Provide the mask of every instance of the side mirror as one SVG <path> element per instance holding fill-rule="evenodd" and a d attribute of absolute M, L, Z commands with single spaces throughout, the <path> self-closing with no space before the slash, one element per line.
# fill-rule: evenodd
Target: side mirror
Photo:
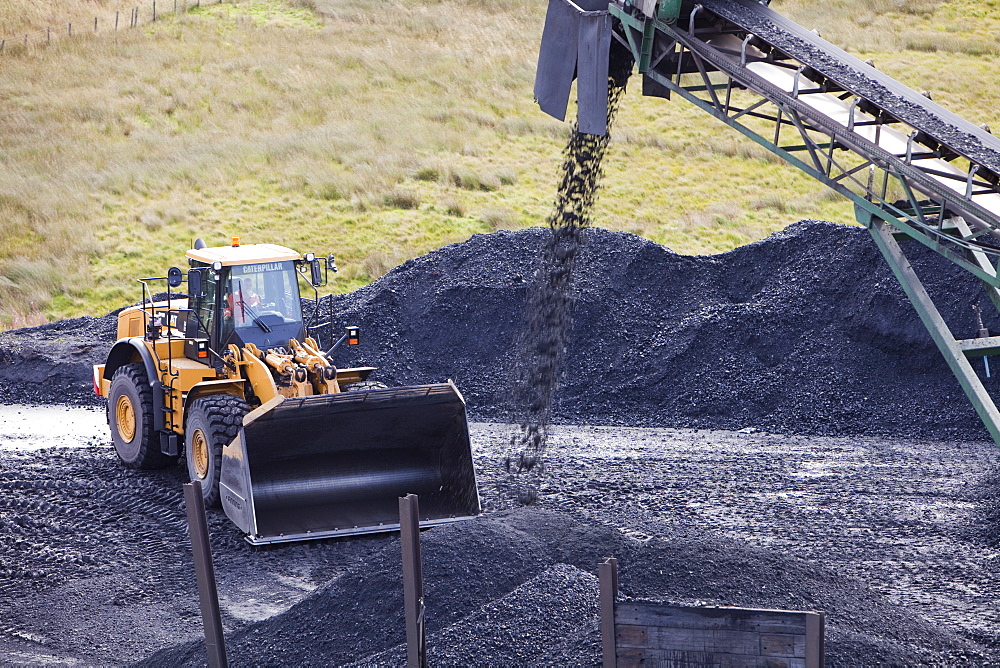
<path fill-rule="evenodd" d="M 188 271 L 187 275 L 189 295 L 197 295 L 201 294 L 202 288 L 202 275 L 201 271 L 194 269 Z"/>
<path fill-rule="evenodd" d="M 311 282 L 313 286 L 318 287 L 324 284 L 322 273 L 322 269 L 319 260 L 314 259 L 310 262 L 311 272 Z"/>
<path fill-rule="evenodd" d="M 180 269 L 176 267 L 169 267 L 167 274 L 167 283 L 170 288 L 176 288 L 180 286 L 183 281 L 183 275 Z"/>

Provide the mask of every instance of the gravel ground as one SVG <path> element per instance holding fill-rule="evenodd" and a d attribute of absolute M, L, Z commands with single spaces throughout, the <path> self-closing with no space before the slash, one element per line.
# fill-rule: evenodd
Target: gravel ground
<path fill-rule="evenodd" d="M 689 430 L 554 427 L 540 506 L 510 509 L 499 459 L 515 426 L 478 423 L 471 429 L 481 492 L 488 511 L 481 519 L 435 528 L 421 534 L 430 656 L 433 665 L 588 665 L 599 660 L 594 579 L 598 564 L 606 555 L 619 557 L 623 594 L 678 602 L 825 610 L 828 616 L 827 657 L 831 665 L 975 665 L 1000 655 L 998 546 L 969 535 L 981 520 L 983 486 L 1000 457 L 993 444 L 816 437 Z M 104 665 L 140 661 L 147 666 L 204 665 L 194 579 L 181 502 L 182 468 L 152 474 L 121 470 L 109 445 L 29 451 L 0 450 L 4 552 L 18 556 L 0 572 L 0 651 L 20 663 Z M 211 531 L 231 665 L 398 665 L 403 637 L 399 541 L 395 536 L 332 540 L 264 549 L 248 547 L 220 512 L 211 515 Z"/>
<path fill-rule="evenodd" d="M 620 557 L 624 594 L 670 600 L 827 611 L 830 665 L 978 664 L 1000 656 L 1000 622 L 996 611 L 1000 502 L 997 452 L 863 229 L 805 221 L 760 242 L 719 256 L 688 257 L 630 235 L 591 228 L 577 263 L 576 314 L 554 413 L 566 426 L 554 428 L 537 508 L 511 508 L 510 477 L 498 465 L 516 428 L 476 425 L 472 435 L 485 517 L 423 533 L 431 656 L 434 663 L 585 664 L 598 660 L 591 592 L 597 565 L 606 555 Z M 80 448 L 24 450 L 24 434 L 0 440 L 17 448 L 0 451 L 0 541 L 8 558 L 0 564 L 0 649 L 14 663 L 197 665 L 204 660 L 197 639 L 201 630 L 181 499 L 182 468 L 140 473 L 120 468 L 104 433 L 79 438 Z M 486 234 L 406 263 L 369 287 L 332 299 L 337 321 L 363 325 L 364 343 L 348 363 L 373 363 L 390 386 L 455 378 L 477 419 L 505 419 L 511 412 L 506 396 L 527 283 L 538 266 L 543 230 Z M 221 514 L 214 514 L 212 536 L 233 665 L 394 663 L 402 650 L 398 539 L 387 536 L 252 549 Z M 102 359 L 114 335 L 114 316 L 67 321 L 0 335 L 0 402 L 93 405 L 89 365 Z M 973 303 L 986 304 L 975 285 L 962 284 L 938 256 L 915 249 L 914 261 L 957 335 L 974 335 Z"/>

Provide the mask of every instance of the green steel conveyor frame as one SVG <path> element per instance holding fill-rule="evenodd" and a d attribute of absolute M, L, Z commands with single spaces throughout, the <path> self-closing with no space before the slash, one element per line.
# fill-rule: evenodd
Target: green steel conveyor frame
<path fill-rule="evenodd" d="M 759 3 L 749 0 L 612 0 L 607 8 L 613 38 L 630 53 L 643 79 L 643 94 L 668 98 L 675 93 L 853 202 L 857 219 L 869 232 L 995 442 L 1000 446 L 1000 412 L 969 360 L 1000 353 L 1000 338 L 980 329 L 978 338 L 956 339 L 898 243 L 910 239 L 934 250 L 981 282 L 994 306 L 1000 311 L 1000 282 L 996 266 L 1000 246 L 1000 141 L 952 114 Z M 961 131 L 959 138 L 935 132 L 926 118 L 938 118 Z M 826 114 L 832 95 L 842 103 L 844 119 Z M 900 112 L 899 100 L 917 110 L 914 119 Z"/>

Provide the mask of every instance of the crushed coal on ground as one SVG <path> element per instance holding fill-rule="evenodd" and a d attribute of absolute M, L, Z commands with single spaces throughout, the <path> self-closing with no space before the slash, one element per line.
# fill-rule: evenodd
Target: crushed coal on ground
<path fill-rule="evenodd" d="M 705 605 L 736 599 L 757 607 L 788 609 L 823 609 L 831 619 L 851 621 L 831 626 L 828 657 L 850 665 L 852 657 L 866 657 L 866 663 L 916 664 L 931 659 L 971 660 L 981 656 L 958 634 L 934 626 L 913 613 L 897 608 L 865 586 L 828 568 L 710 535 L 656 539 L 643 543 L 631 542 L 611 526 L 587 526 L 567 515 L 539 509 L 501 512 L 472 523 L 451 526 L 424 533 L 422 543 L 428 646 L 434 665 L 593 665 L 600 655 L 595 555 L 614 554 L 623 564 L 620 589 L 634 596 Z M 395 543 L 285 613 L 238 631 L 228 641 L 231 661 L 238 665 L 276 665 L 290 660 L 300 665 L 402 665 L 406 662 L 399 546 Z M 206 657 L 203 643 L 197 641 L 152 655 L 142 666 L 203 665 Z M 357 606 L 359 600 L 378 601 L 374 605 Z M 927 647 L 912 647 L 914 637 Z"/>

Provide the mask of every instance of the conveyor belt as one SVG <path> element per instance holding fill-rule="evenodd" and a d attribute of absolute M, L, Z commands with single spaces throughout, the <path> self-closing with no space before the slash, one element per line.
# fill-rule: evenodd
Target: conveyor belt
<path fill-rule="evenodd" d="M 704 8 L 756 35 L 827 77 L 836 81 L 855 94 L 873 102 L 900 120 L 920 130 L 970 160 L 1000 175 L 1000 139 L 951 112 L 823 39 L 819 36 L 760 3 L 749 0 L 703 0 Z"/>
<path fill-rule="evenodd" d="M 852 101 L 844 92 L 850 89 L 841 82 L 815 71 L 816 54 L 810 50 L 811 61 L 793 60 L 800 67 L 790 68 L 787 61 L 775 61 L 755 47 L 742 45 L 738 36 L 730 32 L 712 33 L 698 30 L 696 40 L 683 33 L 678 35 L 683 44 L 708 65 L 725 73 L 737 84 L 752 90 L 777 103 L 786 115 L 797 116 L 801 125 L 826 133 L 837 147 L 864 157 L 880 168 L 889 170 L 909 187 L 929 197 L 951 216 L 961 215 L 974 229 L 987 231 L 994 236 L 989 245 L 990 250 L 1000 241 L 1000 195 L 990 171 L 981 165 L 956 166 L 957 152 L 919 130 L 898 113 L 887 119 L 882 102 L 889 99 L 897 110 L 904 105 L 894 91 L 868 86 L 868 93 L 877 93 L 876 99 L 859 96 Z M 981 248 L 981 243 L 966 241 L 918 219 L 911 222 L 936 243 L 943 242 L 958 246 L 964 251 Z M 894 81 L 894 86 L 924 104 L 923 113 L 912 112 L 912 117 L 918 117 L 929 127 L 930 110 L 957 117 Z M 815 141 L 811 151 L 814 167 L 829 176 L 832 170 L 814 155 L 818 147 Z M 963 120 L 965 130 L 976 131 L 1000 149 L 1000 141 Z M 655 69 L 646 74 L 663 83 L 665 75 Z M 991 153 L 990 149 L 981 142 L 977 144 L 979 153 Z M 742 110 L 724 108 L 717 111 L 731 115 Z M 969 146 L 980 138 L 965 134 Z M 812 69 L 808 76 L 798 73 L 798 69 Z M 952 139 L 960 133 L 950 126 Z M 859 66 L 875 72 L 871 67 L 856 61 Z M 853 178 L 855 186 L 865 187 L 858 179 Z M 869 198 L 878 200 L 878 193 L 869 193 Z M 936 126 L 944 128 L 944 122 L 939 120 Z M 832 84 L 833 92 L 824 92 Z M 802 140 L 809 141 L 804 130 Z"/>
<path fill-rule="evenodd" d="M 606 13 L 589 0 L 585 11 L 572 0 L 550 0 L 549 19 L 563 24 L 546 26 L 546 34 L 564 33 L 567 39 L 542 45 L 536 89 L 551 95 L 538 98 L 543 110 L 561 118 L 570 87 L 563 61 L 575 62 L 577 72 L 598 71 L 594 58 L 612 58 L 612 50 L 595 48 L 588 35 L 609 33 L 630 54 L 643 78 L 643 94 L 662 97 L 682 97 L 854 202 L 856 219 L 865 225 L 994 440 L 1000 445 L 1000 411 L 970 363 L 970 358 L 1000 354 L 1000 336 L 993 336 L 981 323 L 962 340 L 942 317 L 897 240 L 913 239 L 936 251 L 980 281 L 993 304 L 1000 312 L 1000 281 L 996 264 L 1000 251 L 1000 140 L 754 0 L 606 0 Z M 591 131 L 603 133 L 603 124 L 593 122 L 595 109 L 583 109 L 579 118 L 590 118 Z M 581 98 L 580 105 L 602 104 L 600 100 Z M 606 110 L 596 109 L 598 121 Z"/>
<path fill-rule="evenodd" d="M 684 2 L 676 21 L 667 23 L 612 1 L 608 12 L 616 19 L 613 35 L 633 52 L 649 94 L 678 93 L 855 202 L 864 223 L 870 214 L 944 254 L 996 288 L 1000 288 L 996 273 L 968 256 L 972 252 L 1000 255 L 1000 140 L 753 0 L 709 0 L 700 4 Z M 731 93 L 744 89 L 761 96 L 758 102 L 738 107 Z M 763 131 L 748 120 L 755 118 L 773 122 L 773 130 Z M 961 216 L 969 231 L 958 233 L 949 221 Z M 893 201 L 899 190 L 906 192 L 904 200 Z M 721 85 L 718 73 L 728 78 Z"/>

